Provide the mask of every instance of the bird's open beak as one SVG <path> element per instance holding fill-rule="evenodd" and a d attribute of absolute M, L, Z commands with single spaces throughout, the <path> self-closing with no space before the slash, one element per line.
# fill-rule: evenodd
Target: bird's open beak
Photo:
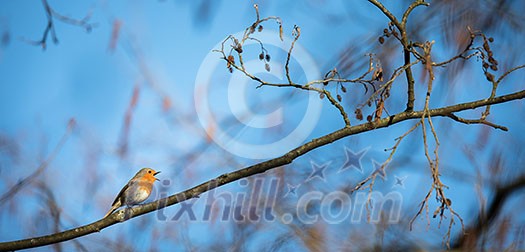
<path fill-rule="evenodd" d="M 155 172 L 153 175 L 154 176 L 155 176 L 160 173 L 162 172 L 160 171 Z M 161 181 L 157 178 L 154 178 L 158 181 Z"/>

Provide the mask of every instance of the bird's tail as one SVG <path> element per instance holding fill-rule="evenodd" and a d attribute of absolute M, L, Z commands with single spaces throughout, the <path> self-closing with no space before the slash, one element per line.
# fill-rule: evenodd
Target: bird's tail
<path fill-rule="evenodd" d="M 115 206 L 114 204 L 108 212 L 107 212 L 103 218 L 105 218 L 111 214 L 117 209 L 120 207 L 120 205 L 119 207 L 116 203 Z"/>

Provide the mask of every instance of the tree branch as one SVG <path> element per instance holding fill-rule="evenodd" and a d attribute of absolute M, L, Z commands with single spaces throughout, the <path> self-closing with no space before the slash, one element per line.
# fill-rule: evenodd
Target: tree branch
<path fill-rule="evenodd" d="M 0 207 L 11 198 L 15 196 L 19 191 L 27 185 L 33 182 L 39 175 L 43 173 L 58 154 L 70 136 L 72 132 L 75 127 L 76 123 L 75 119 L 71 118 L 69 121 L 65 132 L 60 139 L 58 143 L 50 154 L 39 166 L 33 173 L 23 179 L 20 180 L 6 192 L 0 196 Z"/>
<path fill-rule="evenodd" d="M 47 47 L 47 40 L 50 33 L 54 44 L 58 44 L 58 38 L 56 34 L 55 29 L 54 18 L 61 21 L 72 25 L 79 26 L 85 28 L 88 33 L 96 26 L 88 22 L 91 17 L 91 12 L 87 14 L 84 18 L 79 20 L 68 17 L 60 14 L 53 9 L 49 4 L 47 0 L 41 0 L 46 14 L 47 22 L 43 35 L 41 39 L 37 41 L 27 40 L 25 41 L 34 45 L 41 46 L 44 51 Z"/>
<path fill-rule="evenodd" d="M 496 129 L 499 129 L 504 131 L 508 131 L 508 128 L 504 126 L 499 125 L 485 120 L 486 119 L 467 119 L 456 116 L 458 115 L 451 114 L 447 116 L 454 120 L 465 124 L 484 124 L 492 127 Z"/>
<path fill-rule="evenodd" d="M 411 52 L 410 47 L 410 43 L 408 39 L 406 28 L 407 21 L 410 14 L 417 6 L 423 5 L 427 6 L 430 4 L 420 0 L 414 1 L 407 9 L 404 13 L 402 17 L 402 21 L 400 23 L 398 20 L 386 7 L 376 0 L 369 0 L 369 2 L 376 6 L 382 12 L 390 19 L 392 24 L 396 26 L 399 31 L 401 35 L 400 41 L 403 47 L 404 61 L 406 67 L 405 73 L 406 75 L 408 88 L 407 89 L 407 100 L 406 111 L 408 112 L 413 111 L 415 98 L 414 87 L 415 80 L 414 80 L 412 72 L 411 67 L 409 66 L 411 58 L 410 56 Z"/>
<path fill-rule="evenodd" d="M 354 126 L 348 127 L 348 126 L 321 137 L 314 139 L 307 143 L 290 151 L 282 156 L 241 169 L 233 172 L 227 173 L 187 190 L 153 202 L 130 209 L 129 218 L 132 218 L 179 203 L 191 198 L 195 198 L 204 193 L 220 186 L 291 163 L 295 159 L 315 149 L 346 137 L 373 130 L 380 128 L 384 128 L 403 121 L 414 119 L 420 119 L 424 115 L 431 117 L 449 117 L 450 114 L 461 111 L 525 98 L 525 90 L 517 92 L 495 97 L 491 99 L 483 99 L 449 106 L 435 109 L 416 111 L 406 111 L 385 118 Z M 124 217 L 124 210 L 120 210 L 105 218 L 87 225 L 50 235 L 14 241 L 0 243 L 0 251 L 14 250 L 38 247 L 65 241 L 84 236 L 101 230 L 105 228 L 126 220 Z"/>
<path fill-rule="evenodd" d="M 404 13 L 403 18 L 403 23 L 400 23 L 394 15 L 383 5 L 379 1 L 375 0 L 369 0 L 369 2 L 376 6 L 385 16 L 389 18 L 391 22 L 400 32 L 402 37 L 400 41 L 403 47 L 404 55 L 404 60 L 406 68 L 405 71 L 406 76 L 408 85 L 407 94 L 408 98 L 407 99 L 407 104 L 406 111 L 413 111 L 415 97 L 414 99 L 414 80 L 411 69 L 408 65 L 410 62 L 410 52 L 408 49 L 408 41 L 406 33 L 406 21 L 411 10 L 410 8 Z"/>
<path fill-rule="evenodd" d="M 500 213 L 504 205 L 512 194 L 525 187 L 525 175 L 521 175 L 506 185 L 500 185 L 495 188 L 495 192 L 491 202 L 485 214 L 481 214 L 476 218 L 477 222 L 467 229 L 465 233 L 460 235 L 457 239 L 454 245 L 454 249 L 459 249 L 472 250 L 476 248 L 476 242 L 480 239 L 481 233 L 494 223 L 494 221 Z"/>

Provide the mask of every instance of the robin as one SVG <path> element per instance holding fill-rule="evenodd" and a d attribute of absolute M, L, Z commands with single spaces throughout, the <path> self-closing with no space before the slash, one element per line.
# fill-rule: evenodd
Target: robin
<path fill-rule="evenodd" d="M 161 172 L 160 171 L 156 171 L 150 168 L 142 168 L 121 190 L 112 204 L 111 208 L 104 217 L 105 218 L 108 216 L 121 206 L 125 206 L 129 207 L 140 203 L 144 201 L 150 196 L 154 182 L 158 179 L 154 176 Z"/>

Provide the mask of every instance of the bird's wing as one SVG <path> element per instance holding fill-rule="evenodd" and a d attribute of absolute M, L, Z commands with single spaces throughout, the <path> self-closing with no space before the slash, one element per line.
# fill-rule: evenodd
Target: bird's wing
<path fill-rule="evenodd" d="M 110 209 L 103 218 L 105 218 L 115 211 L 117 209 L 122 206 L 124 202 L 123 203 L 124 194 L 125 190 L 129 187 L 129 184 L 126 184 L 121 190 L 117 196 L 116 197 Z"/>
<path fill-rule="evenodd" d="M 115 206 L 120 200 L 120 204 L 121 206 L 124 202 L 122 201 L 122 197 L 124 197 L 124 193 L 127 188 L 129 187 L 129 183 L 124 186 L 116 197 L 113 203 L 112 202 L 112 206 Z"/>

